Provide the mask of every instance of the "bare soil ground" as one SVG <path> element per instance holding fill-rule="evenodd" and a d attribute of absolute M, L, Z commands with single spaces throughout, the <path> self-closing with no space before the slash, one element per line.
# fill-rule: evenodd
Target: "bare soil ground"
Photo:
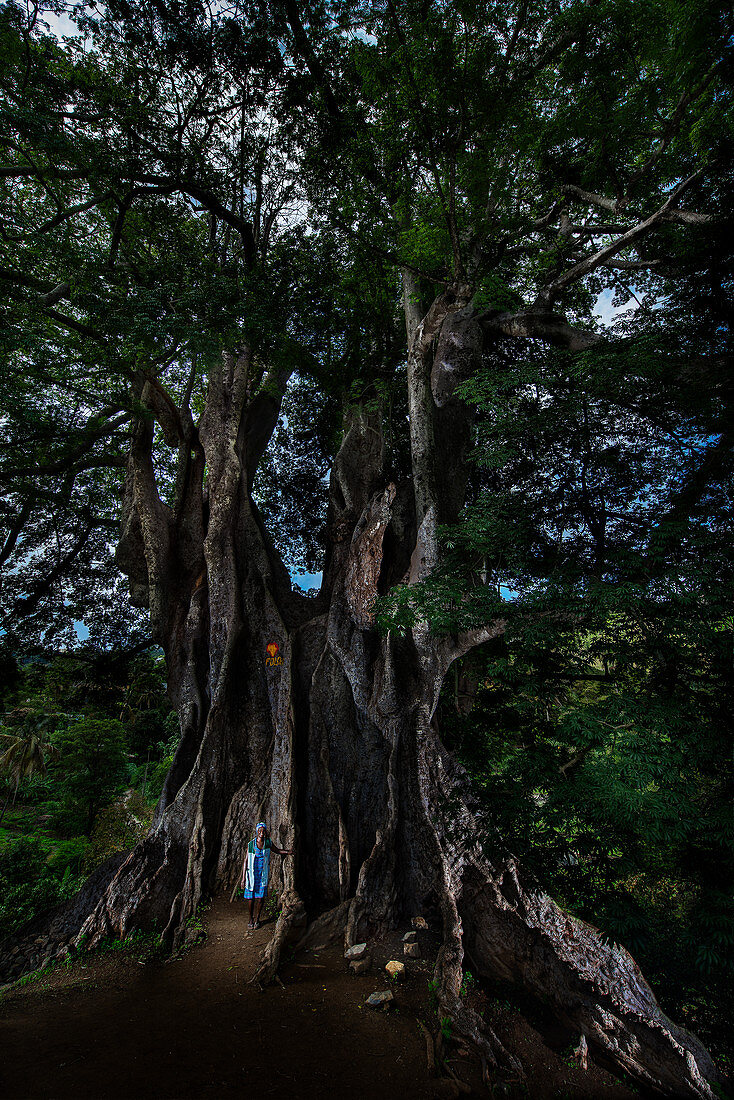
<path fill-rule="evenodd" d="M 247 1094 L 271 1100 L 305 1100 L 326 1096 L 408 1100 L 457 1096 L 460 1090 L 450 1079 L 429 1076 L 421 1019 L 435 1032 L 438 1026 L 428 984 L 437 942 L 430 933 L 420 933 L 424 958 L 407 961 L 408 979 L 393 988 L 396 1005 L 388 1014 L 363 1005 L 370 993 L 391 987 L 382 967 L 391 958 L 402 959 L 401 931 L 371 946 L 373 970 L 357 978 L 350 973 L 339 946 L 298 952 L 281 968 L 282 983 L 261 992 L 249 982 L 273 924 L 248 935 L 245 903 L 219 897 L 206 915 L 207 938 L 175 961 L 141 960 L 132 952 L 95 953 L 5 993 L 0 1001 L 0 1095 L 7 1100 L 117 1100 L 166 1100 Z M 470 992 L 478 1008 L 526 1068 L 528 1088 L 516 1094 L 546 1100 L 624 1100 L 635 1093 L 591 1062 L 586 1072 L 568 1062 L 569 1037 L 538 1016 L 532 1021 L 490 986 Z M 451 1038 L 443 1050 L 449 1065 L 474 1096 L 489 1096 L 476 1055 Z"/>

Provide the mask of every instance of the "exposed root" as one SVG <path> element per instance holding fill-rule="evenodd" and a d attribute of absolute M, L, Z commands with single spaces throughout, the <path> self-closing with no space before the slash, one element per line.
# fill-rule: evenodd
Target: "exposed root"
<path fill-rule="evenodd" d="M 353 946 L 358 942 L 360 921 L 362 917 L 364 908 L 363 904 L 358 894 L 349 901 L 347 919 L 345 928 L 344 943 L 345 951 Z"/>
<path fill-rule="evenodd" d="M 678 1027 L 663 1014 L 635 962 L 621 946 L 605 944 L 598 930 L 563 911 L 535 885 L 524 882 L 516 862 L 499 841 L 490 854 L 477 842 L 481 831 L 467 778 L 445 753 L 425 717 L 419 715 L 418 768 L 422 804 L 425 810 L 424 822 L 433 840 L 433 857 L 443 919 L 444 943 L 435 966 L 440 1013 L 452 1019 L 452 1027 L 474 1043 L 485 1058 L 491 1073 L 522 1081 L 522 1069 L 497 1038 L 460 999 L 464 937 L 469 944 L 477 973 L 516 982 L 536 998 L 543 998 L 565 1025 L 585 1036 L 589 1050 L 664 1095 L 713 1099 L 718 1074 L 709 1054 L 695 1036 Z"/>
<path fill-rule="evenodd" d="M 202 869 L 205 834 L 201 798 L 197 805 L 193 831 L 189 844 L 188 860 L 185 881 L 171 908 L 169 922 L 160 939 L 165 943 L 170 941 L 174 952 L 191 945 L 199 938 L 199 931 L 193 922 L 202 896 Z"/>
<path fill-rule="evenodd" d="M 525 1082 L 525 1073 L 519 1061 L 508 1051 L 489 1025 L 461 999 L 464 954 L 462 921 L 458 911 L 456 898 L 460 893 L 460 880 L 455 880 L 451 869 L 461 867 L 460 854 L 450 848 L 446 852 L 447 838 L 440 836 L 436 824 L 425 811 L 432 801 L 428 793 L 434 766 L 426 751 L 431 739 L 425 738 L 421 747 L 425 755 L 419 773 L 424 788 L 424 821 L 434 849 L 443 929 L 443 941 L 438 953 L 434 974 L 439 1016 L 450 1018 L 452 1029 L 473 1044 L 482 1059 L 485 1081 L 489 1078 L 489 1071 L 509 1082 Z"/>
<path fill-rule="evenodd" d="M 574 1059 L 582 1070 L 587 1070 L 588 1066 L 588 1045 L 585 1035 L 582 1034 L 578 1045 L 573 1052 Z"/>
<path fill-rule="evenodd" d="M 459 1078 L 448 1062 L 444 1062 L 444 1066 L 451 1079 L 453 1080 L 460 1093 L 467 1094 L 471 1094 L 472 1090 L 468 1084 Z"/>
<path fill-rule="evenodd" d="M 288 896 L 282 899 L 282 907 L 272 937 L 264 949 L 259 966 L 251 981 L 263 988 L 276 980 L 282 951 L 291 930 L 305 909 L 299 895 L 294 892 Z"/>
<path fill-rule="evenodd" d="M 585 1036 L 590 1052 L 611 1061 L 647 1085 L 668 1096 L 713 1098 L 717 1073 L 709 1055 L 696 1036 L 681 1030 L 663 1014 L 636 963 L 622 946 L 605 944 L 596 928 L 562 911 L 547 895 L 524 886 L 513 860 L 506 861 L 500 874 L 491 871 L 482 859 L 467 860 L 463 874 L 462 912 L 480 972 L 521 982 L 535 997 L 545 997 L 558 1016 L 569 1027 Z"/>
<path fill-rule="evenodd" d="M 426 1053 L 428 1074 L 432 1077 L 436 1075 L 436 1064 L 434 1040 L 429 1030 L 421 1020 L 418 1020 L 418 1024 L 424 1036 L 426 1045 Z"/>
<path fill-rule="evenodd" d="M 457 1100 L 461 1094 L 457 1083 L 449 1078 L 445 1078 L 441 1083 L 443 1087 L 442 1091 L 442 1095 L 451 1100 Z"/>
<path fill-rule="evenodd" d="M 450 1018 L 453 1029 L 473 1044 L 486 1064 L 508 1081 L 521 1082 L 525 1081 L 525 1073 L 518 1060 L 508 1051 L 494 1032 L 461 998 L 460 993 L 463 971 L 462 926 L 453 892 L 450 887 L 447 868 L 444 863 L 444 880 L 441 902 L 444 930 L 444 940 L 438 954 L 434 975 L 436 984 L 440 1016 Z"/>
<path fill-rule="evenodd" d="M 361 920 L 368 914 L 375 923 L 389 924 L 394 918 L 397 905 L 395 838 L 398 818 L 399 796 L 397 777 L 397 763 L 400 740 L 398 728 L 390 729 L 391 745 L 387 779 L 387 805 L 382 827 L 378 829 L 372 850 L 360 869 L 356 892 L 350 906 L 345 932 L 345 950 L 359 941 Z"/>
<path fill-rule="evenodd" d="M 343 934 L 349 911 L 352 903 L 349 898 L 336 907 L 328 911 L 309 924 L 304 934 L 294 947 L 296 951 L 310 947 L 325 946 L 339 938 Z"/>

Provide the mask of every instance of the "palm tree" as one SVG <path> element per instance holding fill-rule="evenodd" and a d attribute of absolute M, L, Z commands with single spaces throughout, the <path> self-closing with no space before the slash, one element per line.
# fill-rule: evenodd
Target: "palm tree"
<path fill-rule="evenodd" d="M 47 759 L 58 757 L 58 750 L 49 743 L 49 733 L 55 717 L 28 710 L 17 710 L 10 717 L 21 717 L 21 725 L 11 733 L 0 733 L 0 741 L 4 750 L 0 758 L 0 771 L 7 773 L 15 783 L 13 794 L 13 806 L 16 801 L 19 785 L 22 778 L 35 774 L 45 775 L 47 767 Z M 11 796 L 9 791 L 0 816 L 0 826 L 2 824 Z"/>

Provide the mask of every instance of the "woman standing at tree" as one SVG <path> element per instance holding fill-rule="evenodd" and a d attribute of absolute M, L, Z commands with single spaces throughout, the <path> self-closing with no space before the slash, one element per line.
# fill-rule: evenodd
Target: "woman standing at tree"
<path fill-rule="evenodd" d="M 267 836 L 267 826 L 265 822 L 259 822 L 255 829 L 255 837 L 248 843 L 243 864 L 241 884 L 244 890 L 244 898 L 249 902 L 249 916 L 248 931 L 260 928 L 260 917 L 263 901 L 267 895 L 270 857 L 271 851 L 282 856 L 292 854 L 290 850 L 280 850 Z M 255 912 L 253 917 L 253 907 L 256 902 Z"/>

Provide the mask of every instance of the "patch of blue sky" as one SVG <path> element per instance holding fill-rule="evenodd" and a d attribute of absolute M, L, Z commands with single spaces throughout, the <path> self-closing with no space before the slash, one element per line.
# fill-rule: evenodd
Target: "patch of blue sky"
<path fill-rule="evenodd" d="M 619 315 L 630 309 L 637 309 L 640 303 L 634 298 L 630 298 L 627 302 L 620 306 L 613 306 L 614 291 L 610 288 L 603 291 L 596 300 L 594 314 L 599 320 L 602 326 L 607 327 L 611 326 Z"/>
<path fill-rule="evenodd" d="M 291 578 L 295 587 L 305 593 L 312 589 L 320 589 L 322 582 L 323 572 L 317 573 L 300 573 L 292 574 Z"/>
<path fill-rule="evenodd" d="M 58 13 L 41 9 L 41 21 L 46 24 L 49 30 L 54 36 L 60 40 L 66 37 L 75 37 L 79 35 L 79 26 L 65 13 Z"/>

